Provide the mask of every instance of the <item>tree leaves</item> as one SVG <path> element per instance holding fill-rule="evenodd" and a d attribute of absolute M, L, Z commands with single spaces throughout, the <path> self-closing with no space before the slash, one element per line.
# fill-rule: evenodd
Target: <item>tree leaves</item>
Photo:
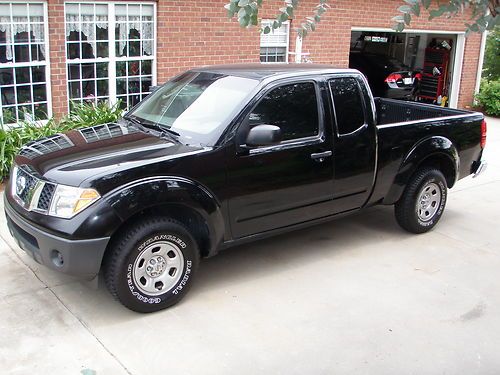
<path fill-rule="evenodd" d="M 223 7 L 227 10 L 228 18 L 236 17 L 240 26 L 246 28 L 257 25 L 258 23 L 258 14 L 264 0 L 232 0 Z M 294 18 L 294 14 L 299 5 L 300 0 L 284 0 L 284 5 L 280 8 L 278 13 L 271 24 L 260 28 L 260 33 L 268 34 L 281 27 L 284 22 Z M 320 21 L 322 16 L 330 7 L 327 0 L 318 0 L 319 2 L 315 8 L 312 16 L 306 18 L 300 25 L 297 31 L 300 36 L 305 37 L 311 31 L 316 30 L 317 25 Z"/>
<path fill-rule="evenodd" d="M 412 19 L 412 15 L 419 17 L 421 13 L 421 9 L 424 8 L 429 11 L 429 20 L 443 16 L 450 18 L 462 14 L 470 9 L 472 13 L 472 23 L 466 23 L 466 34 L 473 32 L 482 32 L 486 30 L 492 30 L 495 26 L 499 24 L 499 20 L 498 13 L 500 13 L 499 0 L 451 0 L 444 2 L 438 2 L 438 8 L 430 9 L 432 0 L 404 0 L 405 4 L 398 7 L 398 12 L 403 13 L 391 19 L 395 22 L 392 28 L 398 32 L 404 31 L 405 27 L 410 25 Z"/>

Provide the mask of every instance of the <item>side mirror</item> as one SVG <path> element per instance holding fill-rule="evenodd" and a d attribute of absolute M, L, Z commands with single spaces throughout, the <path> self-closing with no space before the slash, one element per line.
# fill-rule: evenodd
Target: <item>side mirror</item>
<path fill-rule="evenodd" d="M 272 145 L 276 144 L 280 142 L 282 138 L 281 130 L 278 126 L 263 124 L 255 126 L 250 130 L 246 140 L 246 145 L 251 146 L 263 146 Z"/>

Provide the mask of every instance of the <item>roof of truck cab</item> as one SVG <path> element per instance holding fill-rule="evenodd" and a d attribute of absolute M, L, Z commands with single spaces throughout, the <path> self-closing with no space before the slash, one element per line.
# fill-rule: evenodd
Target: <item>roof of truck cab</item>
<path fill-rule="evenodd" d="M 353 69 L 341 69 L 330 65 L 318 64 L 311 64 L 307 63 L 303 64 L 273 63 L 259 64 L 261 63 L 253 63 L 249 64 L 235 64 L 219 65 L 205 66 L 192 69 L 192 71 L 229 75 L 259 80 L 263 80 L 270 77 L 274 77 L 278 78 L 282 76 L 298 76 L 312 74 L 339 73 L 357 73 L 357 71 Z"/>

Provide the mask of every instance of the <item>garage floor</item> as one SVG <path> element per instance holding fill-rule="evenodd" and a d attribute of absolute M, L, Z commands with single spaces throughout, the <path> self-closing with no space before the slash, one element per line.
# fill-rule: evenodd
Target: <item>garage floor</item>
<path fill-rule="evenodd" d="M 391 207 L 379 207 L 345 219 L 230 250 L 202 263 L 198 279 L 187 298 L 175 308 L 149 315 L 132 313 L 113 301 L 103 286 L 96 290 L 69 278 L 51 272 L 36 264 L 15 245 L 7 233 L 4 215 L 0 217 L 0 374 L 79 374 L 83 370 L 87 374 L 214 374 L 498 374 L 500 370 L 500 197 L 500 120 L 489 119 L 487 156 L 490 166 L 480 178 L 463 180 L 452 190 L 444 217 L 436 229 L 428 234 L 416 236 L 405 233 L 396 225 Z"/>

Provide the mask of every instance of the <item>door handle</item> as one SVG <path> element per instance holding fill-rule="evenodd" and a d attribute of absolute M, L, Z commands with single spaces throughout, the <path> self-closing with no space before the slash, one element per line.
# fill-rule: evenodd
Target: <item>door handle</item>
<path fill-rule="evenodd" d="M 311 159 L 312 159 L 318 162 L 322 162 L 326 159 L 325 158 L 332 156 L 332 151 L 324 151 L 326 152 L 315 153 L 311 154 Z"/>

